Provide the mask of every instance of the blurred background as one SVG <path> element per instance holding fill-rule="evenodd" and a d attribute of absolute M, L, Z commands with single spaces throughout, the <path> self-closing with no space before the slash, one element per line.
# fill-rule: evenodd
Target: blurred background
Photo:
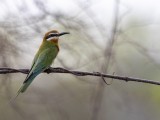
<path fill-rule="evenodd" d="M 160 82 L 160 33 L 160 13 L 159 0 L 84 0 L 9 0 L 0 0 L 0 67 L 23 68 L 30 68 L 34 56 L 43 38 L 44 34 L 50 30 L 55 29 L 61 32 L 69 32 L 72 34 L 61 37 L 60 44 L 60 52 L 52 67 L 63 67 L 70 70 L 74 70 L 94 72 L 98 71 L 103 73 L 120 75 L 124 76 L 155 80 Z M 107 83 L 113 83 L 110 85 L 106 85 L 101 78 L 88 76 L 83 77 L 66 74 L 40 74 L 34 81 L 24 94 L 21 94 L 16 100 L 14 104 L 9 104 L 10 99 L 14 97 L 25 79 L 26 75 L 21 73 L 16 73 L 12 74 L 0 74 L 0 120 L 8 120 L 12 119 L 21 120 L 94 120 L 160 120 L 160 86 L 146 84 L 142 83 L 117 81 L 119 80 L 106 79 Z"/>

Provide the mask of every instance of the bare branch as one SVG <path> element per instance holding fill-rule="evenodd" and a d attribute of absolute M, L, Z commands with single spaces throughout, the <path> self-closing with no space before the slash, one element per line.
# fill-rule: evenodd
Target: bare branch
<path fill-rule="evenodd" d="M 129 82 L 129 81 L 138 82 L 152 84 L 156 85 L 160 85 L 160 82 L 152 80 L 147 79 L 143 79 L 131 77 L 121 76 L 117 75 L 105 74 L 97 72 L 84 72 L 80 71 L 68 70 L 64 68 L 56 67 L 58 68 L 52 68 L 52 67 L 44 71 L 44 73 L 68 73 L 78 76 L 94 76 L 101 77 L 112 78 L 112 79 L 124 81 Z M 5 68 L 0 68 L 0 74 L 15 73 L 22 73 L 27 74 L 29 73 L 29 69 L 21 69 Z"/>

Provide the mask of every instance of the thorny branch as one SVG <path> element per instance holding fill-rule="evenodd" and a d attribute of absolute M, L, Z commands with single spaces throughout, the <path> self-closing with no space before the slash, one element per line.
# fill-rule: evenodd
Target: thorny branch
<path fill-rule="evenodd" d="M 124 81 L 129 82 L 129 81 L 138 82 L 152 84 L 156 85 L 160 85 L 160 82 L 152 80 L 144 79 L 137 78 L 131 77 L 121 76 L 117 75 L 105 74 L 97 72 L 85 72 L 72 70 L 68 70 L 64 68 L 59 68 L 61 67 L 54 68 L 50 67 L 50 68 L 44 71 L 44 73 L 68 73 L 78 76 L 94 76 L 108 78 L 112 78 L 112 79 Z M 0 74 L 15 73 L 22 73 L 27 74 L 29 73 L 29 69 L 21 69 L 5 68 L 0 68 Z"/>

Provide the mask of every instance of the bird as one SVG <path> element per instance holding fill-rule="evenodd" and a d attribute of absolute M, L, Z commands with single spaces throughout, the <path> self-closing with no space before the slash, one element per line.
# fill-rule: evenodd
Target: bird
<path fill-rule="evenodd" d="M 16 98 L 20 93 L 24 93 L 35 78 L 38 75 L 42 72 L 49 68 L 54 61 L 59 51 L 59 44 L 58 46 L 59 37 L 67 34 L 71 34 L 68 32 L 62 32 L 60 33 L 56 30 L 52 30 L 48 32 L 47 32 L 44 36 L 43 40 L 33 60 L 32 65 L 30 69 L 28 74 L 25 79 L 22 86 L 20 88 L 17 93 L 17 94 Z"/>

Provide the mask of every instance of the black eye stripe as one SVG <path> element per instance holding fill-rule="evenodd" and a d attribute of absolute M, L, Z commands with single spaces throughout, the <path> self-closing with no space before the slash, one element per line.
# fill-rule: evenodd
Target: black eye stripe
<path fill-rule="evenodd" d="M 59 34 L 57 33 L 50 33 L 49 35 L 57 36 Z"/>
<path fill-rule="evenodd" d="M 46 39 L 48 39 L 52 37 L 58 37 L 60 35 L 56 33 L 50 33 L 47 37 L 46 35 Z"/>

